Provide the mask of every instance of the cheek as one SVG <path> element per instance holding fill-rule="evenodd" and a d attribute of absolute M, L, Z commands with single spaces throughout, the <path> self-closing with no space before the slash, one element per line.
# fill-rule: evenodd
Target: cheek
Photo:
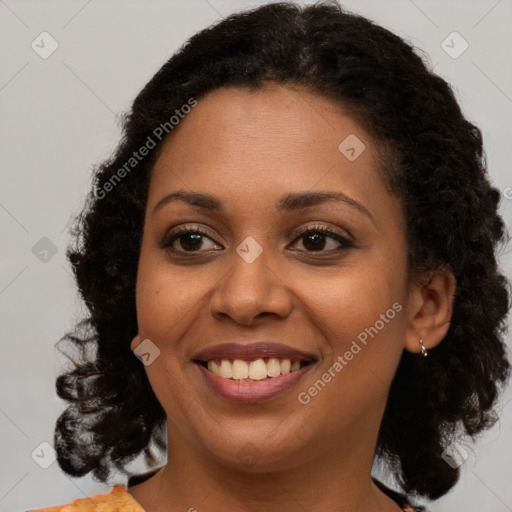
<path fill-rule="evenodd" d="M 307 299 L 312 317 L 311 322 L 316 325 L 323 355 L 323 361 L 318 376 L 301 389 L 298 399 L 307 414 L 319 422 L 324 418 L 327 410 L 331 421 L 325 428 L 335 436 L 344 428 L 356 428 L 367 420 L 368 425 L 374 424 L 368 418 L 373 415 L 379 416 L 402 353 L 404 323 L 403 318 L 404 307 L 401 281 L 392 279 L 393 273 L 380 266 L 373 272 L 342 272 L 337 279 L 316 280 L 314 291 L 310 285 Z"/>
<path fill-rule="evenodd" d="M 400 307 L 392 308 L 393 304 L 403 300 L 403 286 L 401 282 L 403 276 L 394 275 L 391 270 L 379 265 L 373 265 L 371 270 L 342 269 L 337 275 L 332 272 L 328 275 L 311 277 L 299 281 L 295 278 L 296 291 L 300 294 L 300 301 L 307 306 L 309 311 L 315 318 L 314 322 L 322 331 L 331 344 L 333 349 L 337 347 L 342 349 L 349 340 L 355 337 L 366 328 L 374 325 L 390 309 L 386 319 L 394 320 L 398 315 L 396 310 Z M 391 323 L 386 321 L 386 330 Z M 377 327 L 382 327 L 380 321 Z"/>
<path fill-rule="evenodd" d="M 139 332 L 142 338 L 150 339 L 160 349 L 160 356 L 152 363 L 145 367 L 151 386 L 166 411 L 172 411 L 173 421 L 180 423 L 193 408 L 193 404 L 190 400 L 190 392 L 186 387 L 186 379 L 183 374 L 182 361 L 186 356 L 182 340 L 193 325 L 200 308 L 205 307 L 200 300 L 205 294 L 199 283 L 203 282 L 193 274 L 187 274 L 175 269 L 159 255 L 144 247 L 141 253 L 137 278 L 136 302 Z"/>
<path fill-rule="evenodd" d="M 191 272 L 180 272 L 161 257 L 156 257 L 143 249 L 140 260 L 137 278 L 136 302 L 139 331 L 143 336 L 157 340 L 172 339 L 184 328 L 188 325 L 188 319 L 192 317 L 196 308 L 200 305 L 201 299 L 206 294 L 201 279 Z M 175 330 L 175 335 L 170 331 Z"/>
<path fill-rule="evenodd" d="M 404 315 L 406 294 L 405 277 L 405 261 L 400 253 L 393 258 L 388 256 L 375 258 L 373 262 L 366 262 L 364 266 L 340 269 L 339 273 L 315 279 L 312 287 L 312 280 L 304 279 L 300 286 L 303 302 L 308 305 L 311 322 L 316 327 L 324 361 L 321 369 L 325 372 L 331 371 L 337 377 L 325 376 L 330 383 L 319 402 L 350 404 L 357 409 L 362 404 L 382 399 L 392 380 L 402 352 L 405 327 Z M 349 397 L 346 393 L 347 388 L 351 391 Z"/>

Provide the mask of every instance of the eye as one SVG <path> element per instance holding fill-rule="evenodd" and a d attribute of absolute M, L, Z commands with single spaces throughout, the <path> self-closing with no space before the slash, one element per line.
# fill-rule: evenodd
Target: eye
<path fill-rule="evenodd" d="M 162 249 L 167 249 L 173 252 L 197 252 L 207 250 L 203 247 L 204 239 L 208 239 L 213 242 L 209 231 L 198 226 L 193 229 L 183 229 L 178 232 L 171 232 L 165 236 L 160 245 Z M 215 243 L 213 244 L 218 248 L 223 248 Z M 181 246 L 180 250 L 175 246 Z"/>
<path fill-rule="evenodd" d="M 175 253 L 182 253 L 201 252 L 207 250 L 204 246 L 206 239 L 211 241 L 215 250 L 224 248 L 215 242 L 211 233 L 206 229 L 199 226 L 194 226 L 194 228 L 184 228 L 177 232 L 170 231 L 160 243 L 160 247 Z M 354 243 L 347 237 L 324 226 L 315 226 L 304 229 L 295 240 L 295 242 L 302 239 L 305 250 L 304 252 L 322 252 L 327 253 L 356 247 Z M 324 250 L 328 244 L 326 239 L 331 239 L 331 246 Z"/>
<path fill-rule="evenodd" d="M 296 241 L 303 240 L 303 244 L 306 249 L 306 252 L 329 252 L 351 248 L 355 248 L 354 243 L 347 237 L 329 229 L 324 226 L 316 226 L 312 227 L 308 227 L 306 230 L 302 231 Z M 330 244 L 334 246 L 324 251 L 323 249 L 328 245 L 326 241 L 327 237 L 338 243 Z"/>

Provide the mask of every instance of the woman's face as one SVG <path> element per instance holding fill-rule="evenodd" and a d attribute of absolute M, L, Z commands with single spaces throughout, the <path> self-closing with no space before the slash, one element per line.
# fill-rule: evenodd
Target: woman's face
<path fill-rule="evenodd" d="M 362 442 L 375 440 L 391 382 L 407 339 L 414 337 L 408 314 L 411 298 L 406 285 L 406 258 L 405 221 L 398 199 L 390 193 L 380 176 L 376 145 L 369 135 L 336 105 L 320 96 L 274 84 L 256 92 L 235 88 L 220 88 L 199 101 L 165 141 L 151 177 L 137 281 L 137 309 L 140 340 L 150 339 L 150 363 L 145 367 L 151 384 L 168 417 L 169 452 L 176 445 L 232 465 L 254 463 L 254 467 L 287 467 L 330 454 L 334 450 L 357 451 Z M 205 367 L 212 358 L 227 376 L 231 370 L 239 379 L 215 375 Z M 287 358 L 295 371 L 287 373 Z M 186 229 L 193 234 L 172 236 Z M 249 370 L 254 379 L 242 380 Z M 183 196 L 167 197 L 179 191 Z"/>

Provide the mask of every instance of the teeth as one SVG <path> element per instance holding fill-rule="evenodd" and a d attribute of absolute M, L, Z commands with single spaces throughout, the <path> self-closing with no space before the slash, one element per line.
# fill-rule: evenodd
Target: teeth
<path fill-rule="evenodd" d="M 207 365 L 208 369 L 213 373 L 220 375 L 220 368 L 218 364 L 216 362 L 212 360 L 213 361 L 209 361 Z"/>
<path fill-rule="evenodd" d="M 280 362 L 280 367 L 282 375 L 290 373 L 291 367 L 291 362 L 289 359 L 285 359 Z"/>
<path fill-rule="evenodd" d="M 249 372 L 249 368 L 247 362 L 243 360 L 235 360 L 233 363 L 232 367 L 233 375 L 233 379 L 244 379 L 248 378 Z"/>
<path fill-rule="evenodd" d="M 226 378 L 231 378 L 233 375 L 232 365 L 230 361 L 228 360 L 222 360 L 219 369 L 218 375 L 219 375 Z"/>
<path fill-rule="evenodd" d="M 250 362 L 243 360 L 236 360 L 232 361 L 225 359 L 215 361 L 215 360 L 208 361 L 207 366 L 210 371 L 216 375 L 229 379 L 242 380 L 248 378 L 252 380 L 263 380 L 269 377 L 275 377 L 299 370 L 301 365 L 300 361 L 295 361 L 291 363 L 290 359 L 269 358 L 266 363 L 264 359 L 261 358 Z"/>
<path fill-rule="evenodd" d="M 261 380 L 267 378 L 267 366 L 263 360 L 264 359 L 260 359 L 250 362 L 249 367 L 249 378 L 256 380 Z"/>
<path fill-rule="evenodd" d="M 268 377 L 275 377 L 280 375 L 281 373 L 280 361 L 276 358 L 270 358 L 267 364 L 267 373 Z"/>

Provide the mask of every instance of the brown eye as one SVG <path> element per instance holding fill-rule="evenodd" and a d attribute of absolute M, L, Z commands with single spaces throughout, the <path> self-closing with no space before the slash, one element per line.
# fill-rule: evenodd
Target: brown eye
<path fill-rule="evenodd" d="M 304 236 L 303 234 L 304 246 L 306 249 L 315 251 L 317 250 L 321 250 L 325 247 L 326 243 L 326 235 L 319 233 L 310 233 Z"/>
<path fill-rule="evenodd" d="M 187 251 L 195 251 L 200 249 L 202 242 L 203 235 L 198 234 L 190 232 L 191 233 L 182 234 L 174 239 L 179 241 L 180 246 Z"/>
<path fill-rule="evenodd" d="M 300 234 L 300 236 L 295 240 L 303 240 L 303 245 L 306 249 L 307 252 L 329 252 L 329 250 L 337 250 L 341 249 L 354 248 L 355 246 L 352 241 L 339 233 L 337 233 L 322 226 L 309 228 Z M 322 250 L 328 245 L 326 239 L 330 239 L 335 241 L 334 245 L 331 241 L 331 247 L 328 247 L 326 251 Z"/>
<path fill-rule="evenodd" d="M 209 240 L 213 243 L 214 247 L 222 248 L 211 239 L 210 233 L 196 226 L 194 229 L 184 229 L 178 232 L 169 234 L 165 236 L 160 245 L 162 249 L 167 249 L 173 252 L 198 252 L 204 250 L 203 245 L 205 244 L 205 240 Z"/>

